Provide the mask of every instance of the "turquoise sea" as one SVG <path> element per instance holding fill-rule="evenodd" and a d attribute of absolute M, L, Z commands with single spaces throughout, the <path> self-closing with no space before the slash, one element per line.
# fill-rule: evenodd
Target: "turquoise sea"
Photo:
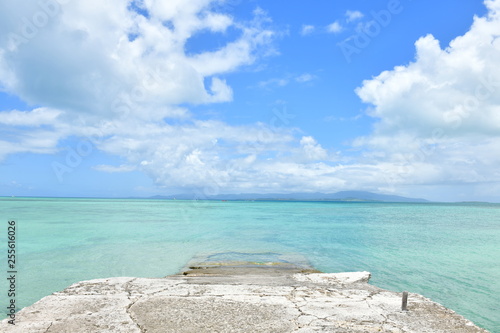
<path fill-rule="evenodd" d="M 372 273 L 372 284 L 395 291 L 405 290 L 422 294 L 452 309 L 492 332 L 500 332 L 500 204 L 432 204 L 340 202 L 181 201 L 173 200 L 22 198 L 0 198 L 0 219 L 4 220 L 1 252 L 7 253 L 7 220 L 17 219 L 18 281 L 18 308 L 29 305 L 43 297 L 81 280 L 119 276 L 158 277 L 176 273 L 193 257 L 215 253 L 233 255 L 240 253 L 305 258 L 316 268 L 325 272 L 368 271 Z M 0 290 L 2 303 L 6 301 L 7 281 L 1 278 Z M 3 272 L 7 271 L 7 260 L 3 259 Z"/>

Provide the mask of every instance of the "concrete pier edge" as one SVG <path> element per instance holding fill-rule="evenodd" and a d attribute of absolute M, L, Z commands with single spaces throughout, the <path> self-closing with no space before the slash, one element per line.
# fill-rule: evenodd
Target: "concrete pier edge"
<path fill-rule="evenodd" d="M 8 324 L 7 318 L 0 323 L 0 332 L 44 333 L 69 332 L 177 332 L 376 332 L 431 332 L 484 333 L 488 332 L 453 311 L 418 294 L 409 293 L 406 312 L 401 309 L 402 293 L 384 290 L 369 284 L 370 272 L 322 273 L 311 267 L 284 262 L 223 261 L 190 263 L 186 268 L 177 274 L 160 278 L 146 278 L 118 277 L 78 282 L 61 291 L 48 296 L 17 313 L 15 325 Z"/>

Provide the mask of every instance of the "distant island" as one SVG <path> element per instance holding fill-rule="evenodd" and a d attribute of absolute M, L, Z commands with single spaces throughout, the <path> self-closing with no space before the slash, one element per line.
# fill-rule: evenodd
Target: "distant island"
<path fill-rule="evenodd" d="M 158 195 L 150 197 L 152 199 L 166 199 L 191 200 L 195 199 L 212 200 L 233 200 L 284 201 L 331 201 L 354 202 L 409 202 L 424 203 L 430 201 L 419 198 L 410 198 L 401 196 L 381 194 L 364 191 L 342 191 L 334 193 L 291 193 L 283 194 L 278 193 L 258 194 L 254 193 L 242 194 L 223 194 L 207 196 L 202 196 L 194 194 L 183 194 L 164 196 Z"/>

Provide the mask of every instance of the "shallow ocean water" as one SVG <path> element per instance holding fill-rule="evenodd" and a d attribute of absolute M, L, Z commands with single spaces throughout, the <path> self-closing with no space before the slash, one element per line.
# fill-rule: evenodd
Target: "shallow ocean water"
<path fill-rule="evenodd" d="M 77 281 L 118 276 L 159 277 L 176 273 L 193 258 L 214 255 L 218 258 L 284 258 L 291 261 L 305 261 L 323 272 L 368 271 L 372 273 L 371 283 L 386 289 L 419 293 L 450 308 L 492 332 L 500 331 L 498 304 L 500 269 L 500 204 L 472 204 L 332 202 L 193 201 L 122 199 L 0 198 L 1 216 L 6 227 L 8 219 L 17 219 L 18 280 L 17 306 L 22 308 Z M 0 292 L 5 293 L 7 286 L 6 279 L 1 279 Z M 7 253 L 7 242 L 2 242 L 1 252 Z"/>

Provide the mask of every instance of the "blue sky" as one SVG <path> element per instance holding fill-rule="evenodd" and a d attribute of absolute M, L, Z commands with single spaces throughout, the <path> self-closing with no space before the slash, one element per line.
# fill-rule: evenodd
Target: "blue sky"
<path fill-rule="evenodd" d="M 147 196 L 159 194 L 195 193 L 199 196 L 224 193 L 336 192 L 342 190 L 363 190 L 443 201 L 482 200 L 500 202 L 500 66 L 500 0 L 424 1 L 253 1 L 233 0 L 107 1 L 45 0 L 1 4 L 0 19 L 0 196 Z"/>

